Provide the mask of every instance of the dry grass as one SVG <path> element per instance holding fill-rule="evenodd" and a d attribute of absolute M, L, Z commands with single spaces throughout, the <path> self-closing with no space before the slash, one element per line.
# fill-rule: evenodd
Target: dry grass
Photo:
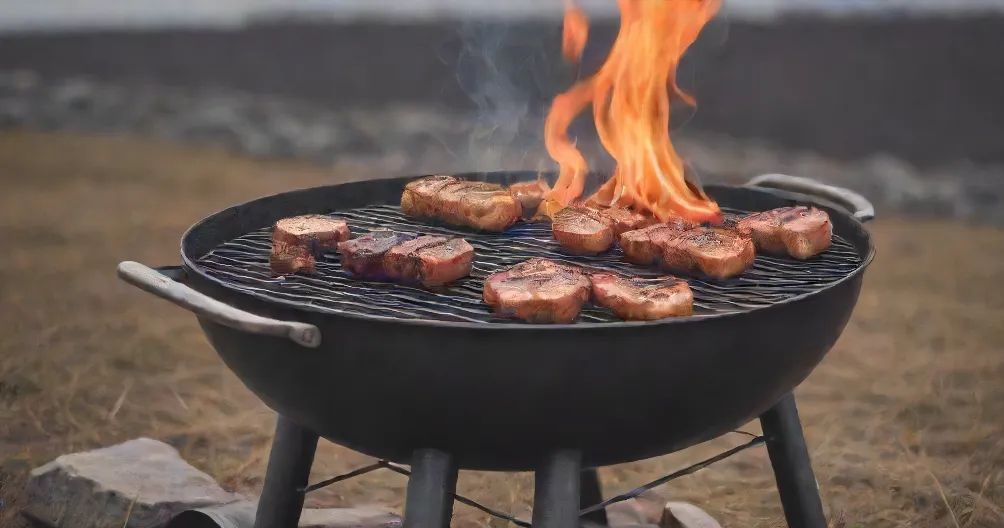
<path fill-rule="evenodd" d="M 0 453 L 6 509 L 0 510 L 0 526 L 12 520 L 25 471 L 64 452 L 101 446 L 142 435 L 170 441 L 190 460 L 232 489 L 255 493 L 263 473 L 273 417 L 218 360 L 189 314 L 117 282 L 113 265 L 127 258 L 154 264 L 177 263 L 177 240 L 184 229 L 205 214 L 235 202 L 284 189 L 367 176 L 359 173 L 248 160 L 221 152 L 126 139 L 7 132 L 0 135 L 0 220 L 5 256 L 0 262 Z M 1004 326 L 1004 230 L 883 218 L 872 226 L 880 255 L 869 274 L 856 314 L 833 352 L 797 392 L 819 482 L 831 515 L 842 518 L 848 527 L 915 526 L 987 527 L 1004 525 Z M 666 496 L 701 504 L 728 527 L 764 527 L 782 524 L 765 451 L 755 449 L 659 490 Z M 461 491 L 498 507 L 526 516 L 533 485 L 527 475 L 463 473 Z M 308 503 L 330 505 L 376 503 L 400 507 L 404 480 L 383 472 L 332 487 L 311 496 Z M 602 470 L 608 491 L 620 491 L 742 440 L 726 438 L 682 453 Z M 324 442 L 315 463 L 313 481 L 367 462 L 365 457 Z M 458 505 L 456 525 L 501 525 Z"/>

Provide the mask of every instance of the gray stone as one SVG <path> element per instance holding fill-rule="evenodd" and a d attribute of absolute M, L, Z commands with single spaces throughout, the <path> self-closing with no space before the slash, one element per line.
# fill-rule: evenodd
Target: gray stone
<path fill-rule="evenodd" d="M 23 510 L 24 514 L 46 526 L 61 527 L 118 528 L 151 528 L 164 526 L 170 518 L 183 510 L 238 501 L 241 497 L 223 490 L 211 477 L 185 462 L 174 448 L 164 443 L 146 438 L 139 438 L 106 448 L 64 455 L 32 471 L 27 486 L 27 503 Z"/>
<path fill-rule="evenodd" d="M 692 504 L 681 502 L 669 502 L 665 505 L 662 518 L 659 523 L 660 528 L 721 528 L 721 525 L 714 519 L 700 508 Z"/>
<path fill-rule="evenodd" d="M 303 528 L 400 528 L 402 521 L 398 515 L 380 508 L 368 507 L 312 509 L 308 508 L 303 510 L 298 527 Z M 256 504 L 248 500 L 224 505 L 205 507 L 181 512 L 165 528 L 253 528 Z"/>

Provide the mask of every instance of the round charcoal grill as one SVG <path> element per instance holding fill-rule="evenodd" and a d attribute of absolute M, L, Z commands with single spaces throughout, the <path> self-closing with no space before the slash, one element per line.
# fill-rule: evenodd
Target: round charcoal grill
<path fill-rule="evenodd" d="M 874 215 L 870 203 L 849 191 L 790 176 L 765 175 L 742 187 L 710 186 L 704 190 L 727 211 L 739 213 L 809 202 L 828 211 L 834 226 L 833 246 L 819 257 L 805 261 L 757 255 L 754 267 L 739 278 L 722 281 L 690 279 L 695 296 L 694 316 L 645 322 L 623 322 L 602 308 L 586 307 L 575 324 L 536 325 L 499 319 L 480 301 L 485 276 L 535 256 L 642 278 L 657 278 L 659 271 L 624 263 L 618 250 L 592 257 L 563 254 L 545 224 L 520 224 L 501 234 L 478 233 L 408 218 L 396 207 L 407 178 L 366 181 L 294 191 L 255 200 L 214 214 L 194 225 L 182 238 L 182 266 L 151 269 L 131 261 L 119 265 L 123 279 L 195 312 L 214 348 L 245 384 L 281 416 L 259 512 L 261 526 L 283 525 L 300 506 L 289 482 L 305 480 L 317 435 L 382 459 L 414 465 L 405 523 L 413 526 L 438 525 L 444 513 L 435 494 L 455 478 L 455 469 L 538 470 L 537 510 L 563 527 L 562 500 L 570 492 L 560 484 L 580 468 L 612 464 L 668 453 L 720 435 L 761 415 L 789 521 L 811 527 L 822 516 L 790 391 L 816 366 L 840 334 L 856 302 L 864 272 L 875 251 L 861 222 Z M 340 267 L 336 254 L 321 258 L 316 276 L 273 277 L 268 268 L 270 226 L 280 218 L 309 213 L 333 214 L 348 221 L 354 236 L 376 228 L 463 236 L 476 248 L 472 276 L 439 290 L 351 279 Z M 538 178 L 534 171 L 458 175 L 505 184 Z"/>

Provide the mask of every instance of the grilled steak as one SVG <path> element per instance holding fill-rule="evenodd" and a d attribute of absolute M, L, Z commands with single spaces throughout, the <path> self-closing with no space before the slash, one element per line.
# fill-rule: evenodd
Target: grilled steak
<path fill-rule="evenodd" d="M 666 277 L 656 282 L 627 279 L 611 273 L 595 273 L 590 276 L 594 303 L 609 309 L 622 319 L 629 320 L 652 320 L 675 316 L 691 315 L 693 310 L 693 294 L 689 286 L 685 281 L 672 277 Z"/>
<path fill-rule="evenodd" d="M 552 232 L 556 241 L 569 252 L 577 254 L 596 254 L 607 250 L 612 246 L 614 239 L 614 232 L 610 220 L 595 210 L 584 206 L 568 206 L 555 213 L 552 219 Z"/>
<path fill-rule="evenodd" d="M 503 231 L 517 221 L 521 214 L 520 202 L 500 185 L 483 182 L 462 181 L 450 176 L 432 176 L 410 182 L 406 186 L 401 198 L 401 209 L 406 215 L 424 218 L 434 218 L 449 224 L 468 227 L 486 231 Z"/>
<path fill-rule="evenodd" d="M 723 228 L 698 227 L 669 238 L 661 243 L 664 267 L 670 271 L 688 274 L 701 274 L 712 278 L 723 279 L 737 276 L 753 264 L 755 253 L 752 240 L 737 231 Z"/>
<path fill-rule="evenodd" d="M 831 246 L 832 226 L 827 212 L 811 207 L 797 206 L 780 208 L 758 213 L 751 214 L 738 220 L 736 224 L 737 229 L 749 233 L 758 249 L 766 253 L 778 255 L 789 255 L 797 259 L 806 259 L 821 253 Z"/>
<path fill-rule="evenodd" d="M 356 277 L 371 279 L 387 279 L 389 275 L 384 265 L 384 257 L 386 253 L 396 246 L 414 239 L 412 235 L 386 230 L 377 230 L 354 239 L 338 243 L 338 251 L 341 257 L 342 267 Z"/>
<path fill-rule="evenodd" d="M 574 321 L 590 294 L 590 281 L 582 271 L 577 268 L 545 259 L 534 258 L 516 265 L 507 270 L 490 275 L 484 282 L 483 299 L 498 315 L 519 319 L 533 323 L 569 323 Z"/>
<path fill-rule="evenodd" d="M 509 192 L 521 203 L 522 214 L 523 218 L 530 218 L 534 216 L 545 194 L 551 189 L 546 182 L 542 180 L 537 180 L 533 181 L 516 183 L 509 186 Z"/>
<path fill-rule="evenodd" d="M 662 244 L 667 240 L 695 227 L 697 224 L 677 216 L 666 223 L 656 224 L 643 228 L 622 233 L 619 238 L 619 243 L 625 255 L 625 259 L 633 263 L 643 265 L 649 265 L 661 262 L 662 258 Z"/>
<path fill-rule="evenodd" d="M 658 222 L 655 218 L 639 213 L 627 208 L 621 207 L 612 207 L 608 208 L 599 209 L 600 214 L 607 218 L 610 221 L 615 237 L 619 237 L 622 233 L 643 228 Z"/>
<path fill-rule="evenodd" d="M 280 274 L 287 274 L 302 271 L 312 274 L 315 270 L 316 260 L 325 249 L 335 249 L 338 243 L 348 239 L 350 234 L 346 221 L 324 215 L 313 214 L 280 219 L 273 227 L 270 266 L 273 272 Z"/>
<path fill-rule="evenodd" d="M 383 267 L 388 277 L 398 282 L 416 282 L 426 286 L 439 286 L 467 276 L 470 272 L 474 255 L 474 248 L 465 239 L 426 235 L 402 243 L 388 250 L 383 257 Z"/>

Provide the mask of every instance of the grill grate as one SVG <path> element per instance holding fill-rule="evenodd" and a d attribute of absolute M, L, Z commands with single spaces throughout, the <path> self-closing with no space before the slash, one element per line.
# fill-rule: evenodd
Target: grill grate
<path fill-rule="evenodd" d="M 599 256 L 580 256 L 564 254 L 553 239 L 548 224 L 518 224 L 503 234 L 476 233 L 423 222 L 403 215 L 397 206 L 376 205 L 331 213 L 348 222 L 354 236 L 380 228 L 413 233 L 463 236 L 475 249 L 475 262 L 470 276 L 443 289 L 432 291 L 404 285 L 356 280 L 342 270 L 336 253 L 327 254 L 317 263 L 317 275 L 272 276 L 268 263 L 271 244 L 271 227 L 264 228 L 239 237 L 216 248 L 197 262 L 208 274 L 234 289 L 270 300 L 292 301 L 322 312 L 381 316 L 402 319 L 476 322 L 487 323 L 512 321 L 495 317 L 482 300 L 482 284 L 488 275 L 532 257 L 544 257 L 576 265 L 652 280 L 662 275 L 658 270 L 624 262 L 619 248 Z M 758 255 L 753 267 L 742 276 L 724 281 L 687 279 L 694 293 L 695 316 L 744 311 L 767 306 L 798 295 L 818 290 L 846 276 L 861 265 L 861 256 L 847 241 L 834 234 L 832 248 L 813 260 L 803 261 Z M 618 322 L 618 318 L 604 309 L 587 304 L 578 319 L 584 322 Z"/>

